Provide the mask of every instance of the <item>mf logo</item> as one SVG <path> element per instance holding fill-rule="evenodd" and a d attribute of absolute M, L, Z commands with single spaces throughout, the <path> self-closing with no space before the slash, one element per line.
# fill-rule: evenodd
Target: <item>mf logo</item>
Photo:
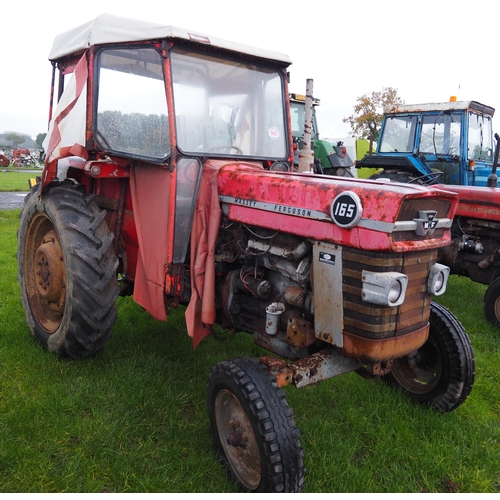
<path fill-rule="evenodd" d="M 419 210 L 419 218 L 412 219 L 417 223 L 416 234 L 420 236 L 425 236 L 433 233 L 438 223 L 438 219 L 436 217 L 437 212 L 432 210 Z"/>

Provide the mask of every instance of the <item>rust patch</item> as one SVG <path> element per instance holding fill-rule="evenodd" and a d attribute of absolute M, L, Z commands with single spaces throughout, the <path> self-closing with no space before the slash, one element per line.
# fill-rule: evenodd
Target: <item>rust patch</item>
<path fill-rule="evenodd" d="M 264 364 L 268 369 L 270 373 L 276 377 L 276 381 L 279 387 L 281 388 L 292 383 L 292 379 L 293 373 L 291 369 L 287 367 L 285 361 L 271 356 L 264 356 L 260 358 L 260 363 Z"/>
<path fill-rule="evenodd" d="M 367 363 L 377 363 L 401 357 L 410 353 L 421 347 L 427 341 L 429 329 L 429 324 L 428 324 L 416 330 L 401 336 L 383 339 L 369 339 L 344 331 L 343 334 L 344 343 L 342 351 L 343 355 Z"/>
<path fill-rule="evenodd" d="M 290 344 L 301 347 L 307 347 L 315 342 L 316 340 L 314 329 L 309 321 L 301 318 L 292 317 L 288 319 L 287 332 L 287 340 Z"/>

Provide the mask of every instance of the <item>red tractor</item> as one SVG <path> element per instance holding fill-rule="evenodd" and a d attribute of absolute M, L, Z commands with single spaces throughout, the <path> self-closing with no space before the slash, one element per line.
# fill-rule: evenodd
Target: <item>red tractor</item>
<path fill-rule="evenodd" d="M 110 336 L 117 313 L 116 300 L 119 294 L 129 294 L 157 320 L 166 320 L 170 309 L 185 304 L 186 327 L 195 347 L 218 324 L 235 332 L 246 332 L 276 357 L 223 359 L 209 373 L 207 402 L 212 434 L 221 458 L 242 490 L 263 492 L 302 491 L 304 484 L 303 452 L 297 428 L 282 388 L 291 384 L 298 388 L 354 370 L 367 377 L 380 377 L 403 390 L 416 401 L 447 413 L 466 401 L 476 375 L 474 356 L 467 334 L 454 315 L 431 299 L 445 292 L 449 269 L 435 262 L 439 249 L 450 243 L 450 228 L 458 202 L 455 194 L 421 186 L 401 185 L 292 172 L 293 158 L 286 55 L 233 43 L 183 29 L 103 15 L 91 22 L 56 37 L 50 56 L 57 104 L 44 145 L 47 155 L 41 182 L 32 188 L 21 213 L 17 253 L 22 301 L 32 336 L 59 357 L 83 358 L 102 350 Z"/>
<path fill-rule="evenodd" d="M 439 250 L 438 261 L 449 267 L 452 273 L 467 277 L 476 282 L 488 285 L 483 298 L 483 309 L 486 319 L 493 324 L 500 328 L 500 192 L 498 188 L 492 187 L 474 187 L 437 185 L 441 189 L 451 189 L 459 195 L 459 203 L 452 227 L 452 239 L 450 245 Z"/>

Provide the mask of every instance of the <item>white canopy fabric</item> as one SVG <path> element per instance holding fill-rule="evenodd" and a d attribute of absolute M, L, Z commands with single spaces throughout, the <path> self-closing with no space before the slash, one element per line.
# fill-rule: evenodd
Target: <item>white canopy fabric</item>
<path fill-rule="evenodd" d="M 285 54 L 241 44 L 172 26 L 167 26 L 150 22 L 136 20 L 109 14 L 102 14 L 93 20 L 56 36 L 48 59 L 54 61 L 64 56 L 81 52 L 96 44 L 104 44 L 166 38 L 179 38 L 207 44 L 226 49 L 286 63 L 291 64 L 289 56 Z"/>

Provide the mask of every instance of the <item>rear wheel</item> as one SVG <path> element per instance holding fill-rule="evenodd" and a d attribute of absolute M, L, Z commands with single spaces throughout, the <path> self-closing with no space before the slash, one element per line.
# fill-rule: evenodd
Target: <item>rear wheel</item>
<path fill-rule="evenodd" d="M 45 348 L 61 357 L 82 358 L 92 355 L 102 349 L 111 336 L 111 328 L 116 318 L 116 299 L 119 291 L 116 276 L 118 262 L 113 252 L 112 244 L 113 236 L 104 220 L 105 214 L 93 200 L 93 195 L 86 195 L 82 188 L 68 180 L 59 184 L 49 185 L 44 192 L 43 197 L 39 199 L 39 185 L 35 186 L 26 198 L 20 217 L 20 227 L 18 233 L 18 276 L 21 292 L 21 298 L 31 333 Z"/>
<path fill-rule="evenodd" d="M 413 399 L 421 404 L 430 405 L 442 412 L 449 412 L 461 405 L 467 398 L 472 388 L 475 375 L 475 363 L 473 350 L 468 336 L 461 324 L 452 313 L 442 306 L 436 303 L 431 303 L 430 328 L 428 340 L 421 348 L 407 356 L 394 360 L 390 373 L 383 378 L 391 385 L 399 386 Z"/>
<path fill-rule="evenodd" d="M 288 406 L 283 389 L 278 388 L 275 378 L 268 373 L 267 368 L 256 360 L 251 358 L 239 358 L 216 364 L 209 377 L 207 402 L 211 428 L 216 447 L 222 460 L 227 466 L 233 478 L 243 490 L 254 492 L 300 492 L 304 485 L 303 451 L 299 439 L 300 432 L 295 425 L 292 409 Z"/>
<path fill-rule="evenodd" d="M 497 278 L 489 285 L 487 289 L 483 298 L 483 308 L 484 314 L 487 320 L 496 326 L 500 328 L 500 278 Z"/>

